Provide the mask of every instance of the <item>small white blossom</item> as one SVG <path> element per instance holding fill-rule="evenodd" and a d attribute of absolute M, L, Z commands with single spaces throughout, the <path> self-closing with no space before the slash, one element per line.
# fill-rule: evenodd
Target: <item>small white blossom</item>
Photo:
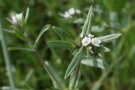
<path fill-rule="evenodd" d="M 64 14 L 60 14 L 62 17 L 67 18 L 72 18 L 72 16 L 76 14 L 80 14 L 82 12 L 79 10 L 74 8 L 70 8 L 70 9 L 64 12 Z"/>
<path fill-rule="evenodd" d="M 16 25 L 17 24 L 21 23 L 22 17 L 22 13 L 18 14 L 17 14 L 11 17 L 11 22 Z"/>
<path fill-rule="evenodd" d="M 70 15 L 74 15 L 75 13 L 75 9 L 74 8 L 70 8 L 68 11 Z"/>
<path fill-rule="evenodd" d="M 63 16 L 65 18 L 71 18 L 72 17 L 69 12 L 66 11 Z"/>
<path fill-rule="evenodd" d="M 81 33 L 80 36 L 82 39 L 84 35 L 84 33 Z"/>
<path fill-rule="evenodd" d="M 76 10 L 76 13 L 79 14 L 82 12 L 80 10 Z"/>
<path fill-rule="evenodd" d="M 89 38 L 93 38 L 95 36 L 91 34 L 88 35 Z"/>
<path fill-rule="evenodd" d="M 99 47 L 101 42 L 102 41 L 98 38 L 92 38 L 92 41 L 91 41 L 93 45 Z"/>
<path fill-rule="evenodd" d="M 83 46 L 87 46 L 89 43 L 90 45 L 91 39 L 87 37 L 85 37 L 84 39 L 83 37 L 82 44 Z"/>
<path fill-rule="evenodd" d="M 13 24 L 17 24 L 18 23 L 17 19 L 13 16 L 12 18 L 12 22 Z"/>

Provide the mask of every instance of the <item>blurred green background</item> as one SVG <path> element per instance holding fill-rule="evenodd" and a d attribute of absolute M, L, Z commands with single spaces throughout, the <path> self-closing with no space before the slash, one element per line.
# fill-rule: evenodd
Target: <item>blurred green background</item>
<path fill-rule="evenodd" d="M 103 78 L 101 85 L 100 90 L 135 90 L 135 0 L 0 0 L 0 8 L 1 12 L 0 13 L 2 20 L 2 27 L 5 29 L 12 30 L 11 24 L 6 20 L 13 12 L 20 13 L 23 11 L 25 12 L 28 6 L 30 8 L 30 12 L 27 24 L 26 23 L 26 28 L 32 41 L 34 42 L 42 27 L 47 24 L 51 24 L 52 26 L 56 26 L 61 28 L 71 35 L 74 41 L 80 33 L 90 5 L 93 5 L 94 16 L 93 19 L 93 26 L 92 33 L 96 36 L 100 36 L 109 34 L 114 33 L 122 33 L 122 36 L 117 40 L 111 43 L 107 43 L 106 46 L 112 50 L 109 52 L 104 54 L 104 59 L 111 67 L 113 63 L 113 69 Z M 39 62 L 37 62 L 35 57 L 33 53 L 25 51 L 15 50 L 9 50 L 10 55 L 13 69 L 17 88 L 20 88 L 28 90 L 51 90 L 52 83 L 49 77 L 42 67 Z M 56 40 L 60 38 L 51 30 L 48 30 L 41 39 L 38 49 L 43 59 L 49 61 L 53 67 L 57 70 L 59 74 L 63 77 L 67 67 L 73 57 L 71 52 L 69 49 L 51 48 L 47 46 L 46 42 L 52 40 Z M 101 78 L 105 74 L 99 68 L 93 67 L 89 67 L 82 65 L 81 68 L 81 79 L 79 82 L 79 86 L 80 90 L 90 90 Z M 9 86 L 8 80 L 6 72 L 5 65 L 1 45 L 0 46 L 0 88 L 5 86 Z M 5 31 L 6 41 L 9 47 L 27 47 L 26 43 L 13 34 Z M 65 19 L 59 14 L 64 12 L 72 7 L 81 10 L 81 14 L 73 16 L 74 17 L 69 19 Z"/>

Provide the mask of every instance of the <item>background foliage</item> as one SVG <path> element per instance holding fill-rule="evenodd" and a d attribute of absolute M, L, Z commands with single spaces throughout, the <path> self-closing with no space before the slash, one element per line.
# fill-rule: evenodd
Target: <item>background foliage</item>
<path fill-rule="evenodd" d="M 94 10 L 93 26 L 96 28 L 93 28 L 92 33 L 96 36 L 100 36 L 113 33 L 123 33 L 122 37 L 115 41 L 111 43 L 106 44 L 107 47 L 111 49 L 111 52 L 105 53 L 104 58 L 112 68 L 108 73 L 102 71 L 98 68 L 81 65 L 81 71 L 82 75 L 79 85 L 80 90 L 88 90 L 95 86 L 97 83 L 101 82 L 101 90 L 135 90 L 135 71 L 134 73 L 135 66 L 135 62 L 134 58 L 135 54 L 135 30 L 134 32 L 135 26 L 135 0 L 92 0 L 94 1 L 88 0 L 0 0 L 0 7 L 2 20 L 2 24 L 3 28 L 10 30 L 11 29 L 10 23 L 5 19 L 14 12 L 19 13 L 26 10 L 28 6 L 30 9 L 30 13 L 26 27 L 31 39 L 34 42 L 41 29 L 44 25 L 49 24 L 62 28 L 64 30 L 72 36 L 74 41 L 81 31 L 82 26 L 87 14 L 90 5 L 93 5 Z M 50 90 L 50 87 L 52 87 L 52 83 L 47 74 L 43 69 L 41 65 L 36 60 L 35 56 L 30 52 L 17 50 L 13 50 L 9 48 L 10 57 L 13 65 L 13 69 L 17 88 L 41 90 Z M 60 39 L 53 30 L 50 30 L 45 33 L 40 42 L 38 48 L 40 54 L 46 61 L 50 62 L 53 67 L 57 70 L 60 75 L 64 77 L 65 71 L 69 63 L 72 58 L 71 50 L 66 49 L 54 48 L 49 47 L 46 43 L 47 41 Z M 9 85 L 8 80 L 6 73 L 5 64 L 2 52 L 2 49 L 0 45 L 0 87 L 7 86 Z M 29 47 L 22 40 L 18 39 L 15 35 L 8 32 L 5 32 L 7 42 L 9 47 Z M 81 10 L 81 14 L 73 17 L 72 19 L 65 19 L 58 13 L 62 13 L 72 7 Z"/>

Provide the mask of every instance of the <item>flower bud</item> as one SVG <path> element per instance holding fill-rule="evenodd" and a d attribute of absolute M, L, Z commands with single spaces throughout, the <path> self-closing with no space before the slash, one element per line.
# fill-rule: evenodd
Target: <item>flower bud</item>
<path fill-rule="evenodd" d="M 18 14 L 17 14 L 11 17 L 11 20 L 12 24 L 16 25 L 20 25 L 22 21 L 22 13 Z"/>
<path fill-rule="evenodd" d="M 93 38 L 95 36 L 91 34 L 88 35 L 89 38 Z"/>
<path fill-rule="evenodd" d="M 80 37 L 83 38 L 84 37 L 84 33 L 80 33 Z"/>

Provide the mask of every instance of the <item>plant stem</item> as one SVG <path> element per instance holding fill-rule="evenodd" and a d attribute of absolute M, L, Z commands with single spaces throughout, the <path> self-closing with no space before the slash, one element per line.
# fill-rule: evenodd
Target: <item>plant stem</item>
<path fill-rule="evenodd" d="M 30 49 L 33 49 L 35 56 L 36 54 L 37 59 L 42 65 L 49 75 L 50 73 L 52 77 L 53 75 L 53 77 L 59 86 L 59 88 L 60 86 L 62 90 L 64 88 L 59 82 L 57 79 L 56 77 L 55 79 L 55 75 L 51 72 L 50 68 L 49 68 L 41 57 L 37 49 L 33 47 L 33 46 L 27 34 L 28 33 L 25 33 L 25 37 L 27 37 L 27 41 L 28 45 L 32 48 Z"/>
<path fill-rule="evenodd" d="M 5 41 L 4 33 L 2 29 L 1 22 L 0 23 L 0 38 L 3 52 L 5 62 L 6 66 L 7 75 L 9 80 L 9 83 L 11 88 L 15 88 L 15 82 L 13 76 L 12 68 L 10 59 L 9 54 L 7 48 L 6 39 Z"/>

